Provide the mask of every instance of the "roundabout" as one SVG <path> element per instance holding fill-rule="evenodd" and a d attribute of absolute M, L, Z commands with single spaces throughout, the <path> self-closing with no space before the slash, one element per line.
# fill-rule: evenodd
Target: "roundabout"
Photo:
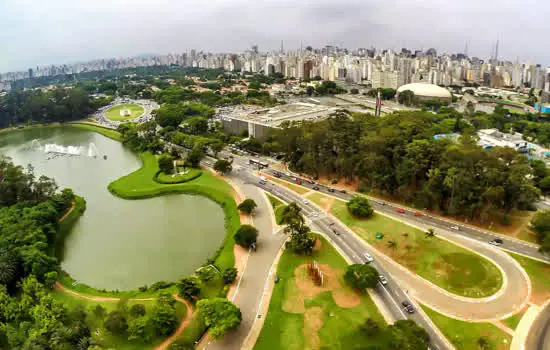
<path fill-rule="evenodd" d="M 105 111 L 106 118 L 112 121 L 118 121 L 118 122 L 131 120 L 137 118 L 141 116 L 145 113 L 145 108 L 137 104 L 133 104 L 129 103 L 130 104 L 121 104 L 111 107 Z"/>

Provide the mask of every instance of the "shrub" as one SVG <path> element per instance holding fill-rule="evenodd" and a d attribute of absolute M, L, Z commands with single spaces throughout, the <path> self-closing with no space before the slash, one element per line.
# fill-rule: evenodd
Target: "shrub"
<path fill-rule="evenodd" d="M 365 197 L 359 196 L 353 196 L 347 203 L 347 207 L 350 212 L 355 216 L 359 217 L 364 218 L 370 217 L 374 211 L 369 202 Z"/>
<path fill-rule="evenodd" d="M 235 242 L 239 245 L 244 248 L 248 248 L 257 241 L 258 231 L 257 229 L 250 225 L 242 225 L 237 231 L 234 236 Z"/>

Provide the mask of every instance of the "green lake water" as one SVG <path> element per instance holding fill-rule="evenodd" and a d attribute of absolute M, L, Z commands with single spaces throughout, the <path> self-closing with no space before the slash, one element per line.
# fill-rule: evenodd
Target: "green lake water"
<path fill-rule="evenodd" d="M 15 163 L 25 166 L 30 163 L 35 169 L 35 174 L 53 177 L 61 188 L 68 187 L 87 201 L 87 209 L 66 240 L 61 266 L 76 280 L 97 288 L 127 290 L 162 280 L 175 281 L 182 275 L 189 275 L 212 255 L 221 244 L 225 235 L 223 210 L 218 204 L 202 196 L 179 194 L 140 200 L 126 200 L 118 198 L 109 193 L 107 186 L 110 182 L 139 168 L 140 162 L 136 155 L 124 148 L 122 144 L 94 132 L 68 127 L 51 127 L 30 129 L 0 134 L 0 152 L 10 156 Z M 55 156 L 45 153 L 45 148 L 62 150 L 59 146 L 74 146 L 80 152 L 79 156 Z"/>

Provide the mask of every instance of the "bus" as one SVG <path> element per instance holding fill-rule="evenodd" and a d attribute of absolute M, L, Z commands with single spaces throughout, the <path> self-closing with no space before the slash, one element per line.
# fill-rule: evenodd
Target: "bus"
<path fill-rule="evenodd" d="M 268 163 L 266 162 L 260 161 L 256 159 L 249 159 L 249 163 L 250 165 L 254 165 L 258 167 L 258 169 L 268 168 Z"/>

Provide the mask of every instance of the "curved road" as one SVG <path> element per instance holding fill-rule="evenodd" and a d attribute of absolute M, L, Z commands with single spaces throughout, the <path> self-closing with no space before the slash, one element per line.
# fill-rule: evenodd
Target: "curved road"
<path fill-rule="evenodd" d="M 528 350 L 550 350 L 550 302 L 547 302 L 545 307 L 539 314 L 537 318 L 531 327 L 527 339 L 525 349 Z"/>
<path fill-rule="evenodd" d="M 367 251 L 377 260 L 383 263 L 388 273 L 396 279 L 418 300 L 439 312 L 455 318 L 470 321 L 489 321 L 506 318 L 517 312 L 526 305 L 529 299 L 531 287 L 529 277 L 517 261 L 502 251 L 486 243 L 474 240 L 443 228 L 438 228 L 436 232 L 439 236 L 471 250 L 493 262 L 502 272 L 504 281 L 501 289 L 492 296 L 484 298 L 468 298 L 452 294 L 417 275 L 375 249 L 334 217 L 322 215 L 312 219 L 314 223 L 330 224 L 340 233 L 346 233 L 336 237 L 336 241 L 351 246 L 362 247 Z M 289 190 L 285 190 L 280 186 L 276 186 L 278 191 L 284 191 L 297 202 L 303 203 L 303 198 Z M 419 222 L 409 222 L 407 224 L 426 230 L 434 226 Z M 383 212 L 383 214 L 404 222 L 403 214 Z M 314 208 L 318 213 L 322 210 L 310 203 L 306 206 Z"/>

